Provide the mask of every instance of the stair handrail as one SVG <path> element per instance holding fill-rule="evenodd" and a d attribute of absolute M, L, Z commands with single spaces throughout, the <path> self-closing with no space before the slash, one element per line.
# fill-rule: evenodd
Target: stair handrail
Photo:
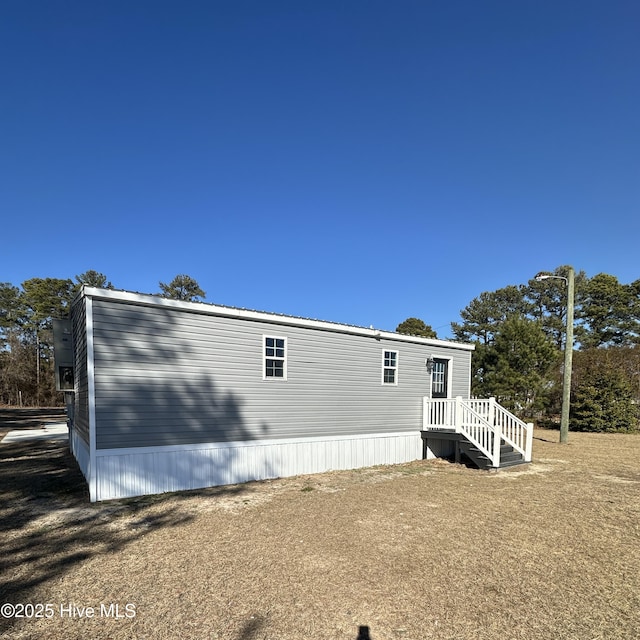
<path fill-rule="evenodd" d="M 489 459 L 492 467 L 499 467 L 500 463 L 500 437 L 496 437 L 497 426 L 491 424 L 486 418 L 472 408 L 468 402 L 464 401 L 461 397 L 456 397 L 456 430 L 464 434 L 467 439 L 482 453 Z M 484 428 L 484 433 L 490 433 L 493 440 L 484 442 L 475 435 L 474 431 L 469 427 L 479 427 Z M 464 411 L 476 420 L 476 424 L 465 424 L 470 422 L 464 419 L 462 415 Z"/>
<path fill-rule="evenodd" d="M 477 399 L 465 400 L 473 409 L 485 417 L 500 433 L 502 439 L 522 455 L 525 462 L 531 462 L 532 456 L 533 423 L 526 423 L 497 402 L 494 396 L 487 399 Z"/>
<path fill-rule="evenodd" d="M 526 423 L 495 401 L 495 398 L 491 398 L 494 406 L 494 424 L 499 431 L 503 440 L 517 451 L 522 454 L 525 462 L 531 462 L 532 456 L 533 423 Z"/>

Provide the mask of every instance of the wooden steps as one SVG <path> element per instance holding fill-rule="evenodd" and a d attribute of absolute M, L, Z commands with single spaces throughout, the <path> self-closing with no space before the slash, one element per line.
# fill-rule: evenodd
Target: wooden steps
<path fill-rule="evenodd" d="M 476 466 L 481 469 L 501 469 L 518 465 L 525 463 L 523 456 L 511 446 L 502 441 L 500 449 L 500 463 L 499 467 L 493 467 L 490 460 L 472 444 L 465 439 L 459 440 L 460 453 L 465 456 L 469 460 Z"/>
<path fill-rule="evenodd" d="M 454 455 L 456 464 L 462 462 L 462 458 L 470 462 L 474 466 L 480 469 L 491 470 L 503 469 L 523 464 L 527 464 L 523 455 L 503 440 L 501 441 L 500 454 L 500 462 L 499 467 L 492 466 L 491 461 L 466 438 L 464 434 L 458 433 L 452 430 L 429 430 L 420 432 L 426 452 L 426 441 L 437 440 L 454 442 Z"/>

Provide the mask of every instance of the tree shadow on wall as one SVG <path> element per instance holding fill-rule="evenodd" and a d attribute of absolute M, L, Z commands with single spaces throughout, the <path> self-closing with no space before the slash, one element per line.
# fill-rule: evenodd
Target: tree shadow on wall
<path fill-rule="evenodd" d="M 212 377 L 205 373 L 197 379 L 166 379 L 132 380 L 127 383 L 126 396 L 108 407 L 98 396 L 96 411 L 98 424 L 97 445 L 99 450 L 110 449 L 110 477 L 108 482 L 113 495 L 126 496 L 219 486 L 277 477 L 278 473 L 274 459 L 258 454 L 247 463 L 247 453 L 252 450 L 232 443 L 246 443 L 268 437 L 269 429 L 263 420 L 250 426 L 244 417 L 241 397 L 229 391 L 220 392 Z M 135 447 L 180 447 L 165 455 L 160 451 L 135 453 Z M 126 456 L 117 456 L 119 448 L 127 449 Z M 98 459 L 98 474 L 100 482 L 101 467 Z"/>
<path fill-rule="evenodd" d="M 137 456 L 132 465 L 113 475 L 112 488 L 121 495 L 134 495 L 138 493 L 177 490 L 181 487 L 195 488 L 277 477 L 277 470 L 270 460 L 254 458 L 247 461 L 247 450 L 227 444 L 268 438 L 270 428 L 253 405 L 250 419 L 244 409 L 250 397 L 262 393 L 261 337 L 255 344 L 255 359 L 248 364 L 238 363 L 238 352 L 246 351 L 247 335 L 229 330 L 228 320 L 191 313 L 167 307 L 139 307 L 129 304 L 103 304 L 94 302 L 94 343 L 97 437 L 97 449 L 176 446 L 181 448 L 180 455 L 148 457 Z M 155 465 L 156 484 L 150 483 L 148 465 Z M 115 457 L 108 462 L 117 467 L 128 463 Z M 224 443 L 213 452 L 202 445 Z"/>

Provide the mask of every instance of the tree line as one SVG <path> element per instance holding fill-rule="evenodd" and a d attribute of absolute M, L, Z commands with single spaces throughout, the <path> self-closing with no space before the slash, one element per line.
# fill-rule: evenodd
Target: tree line
<path fill-rule="evenodd" d="M 460 311 L 461 321 L 450 324 L 456 340 L 475 343 L 476 347 L 472 357 L 472 395 L 476 397 L 493 397 L 520 417 L 551 426 L 559 421 L 562 394 L 563 352 L 566 335 L 567 294 L 566 283 L 569 267 L 560 265 L 552 274 L 555 278 L 540 281 L 533 279 L 522 285 L 512 285 L 490 292 L 483 292 Z M 620 283 L 615 276 L 602 273 L 589 278 L 584 272 L 578 272 L 575 279 L 575 344 L 571 396 L 570 429 L 585 431 L 639 431 L 640 383 L 640 279 L 628 284 Z M 397 331 L 435 337 L 435 332 L 420 320 L 411 317 L 397 327 Z"/>
<path fill-rule="evenodd" d="M 9 283 L 0 283 L 0 405 L 27 406 L 55 406 L 61 404 L 63 395 L 55 390 L 52 320 L 68 316 L 72 301 L 83 285 L 109 289 L 115 288 L 105 275 L 92 269 L 71 279 L 45 278 L 34 278 L 24 281 L 19 288 Z M 178 275 L 169 283 L 159 282 L 160 296 L 182 300 L 197 300 L 205 297 L 205 293 L 194 279 L 186 275 Z"/>
<path fill-rule="evenodd" d="M 567 295 L 565 282 L 556 278 L 510 286 L 478 295 L 460 313 L 460 321 L 450 323 L 455 340 L 474 343 L 476 347 L 472 357 L 472 396 L 477 397 L 496 397 L 499 402 L 524 419 L 535 419 L 538 423 L 551 425 L 558 421 L 561 405 L 563 353 L 566 329 Z M 633 431 L 639 429 L 640 385 L 640 280 L 627 284 L 620 283 L 615 276 L 600 273 L 590 278 L 582 271 L 575 277 L 575 331 L 570 428 L 574 430 Z M 114 287 L 104 274 L 91 270 L 70 279 L 32 278 L 18 286 L 0 282 L 0 405 L 43 406 L 61 404 L 61 394 L 54 389 L 52 319 L 67 317 L 73 299 L 83 285 L 109 289 Z M 180 300 L 202 300 L 207 295 L 189 275 L 177 275 L 171 282 L 159 282 L 159 296 Z M 437 333 L 422 320 L 412 317 L 399 324 L 395 331 L 437 339 Z M 568 266 L 559 266 L 551 275 L 567 278 Z"/>

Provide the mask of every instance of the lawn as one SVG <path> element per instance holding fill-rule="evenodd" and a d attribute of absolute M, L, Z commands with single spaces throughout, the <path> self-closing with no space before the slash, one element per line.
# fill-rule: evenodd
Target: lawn
<path fill-rule="evenodd" d="M 344 472 L 336 472 L 176 494 L 90 504 L 78 469 L 62 443 L 45 442 L 0 445 L 1 529 L 0 603 L 45 605 L 40 608 L 4 609 L 5 614 L 22 611 L 28 617 L 0 619 L 0 638 L 61 640 L 84 639 L 366 640 L 474 640 L 523 639 L 628 640 L 640 638 L 640 436 L 571 433 L 569 445 L 559 445 L 557 432 L 538 430 L 534 436 L 533 464 L 500 473 L 482 472 L 440 460 Z"/>

